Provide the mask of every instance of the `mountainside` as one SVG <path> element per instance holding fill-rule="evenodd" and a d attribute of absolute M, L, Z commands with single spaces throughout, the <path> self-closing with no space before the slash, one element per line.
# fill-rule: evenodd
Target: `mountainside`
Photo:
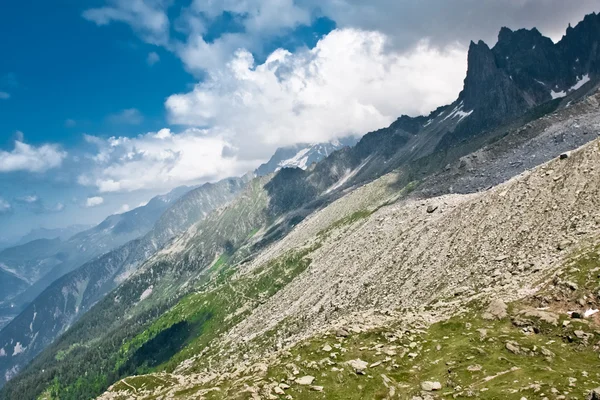
<path fill-rule="evenodd" d="M 112 215 L 96 226 L 78 233 L 64 241 L 59 238 L 35 240 L 0 252 L 0 267 L 11 272 L 28 283 L 28 286 L 9 292 L 0 291 L 0 319 L 7 321 L 23 310 L 29 303 L 54 281 L 83 264 L 111 250 L 147 233 L 162 214 L 170 205 L 191 188 L 181 187 L 175 189 L 168 194 L 154 197 L 148 204 L 122 214 Z"/>
<path fill-rule="evenodd" d="M 278 149 L 267 163 L 261 165 L 255 171 L 256 176 L 265 176 L 275 172 L 282 168 L 298 168 L 305 169 L 314 163 L 317 163 L 328 156 L 335 151 L 347 146 L 351 148 L 358 140 L 352 137 L 336 140 L 327 143 L 313 144 L 298 144 Z"/>
<path fill-rule="evenodd" d="M 542 395 L 581 397 L 600 384 L 598 346 L 600 324 L 597 249 L 600 244 L 600 142 L 600 94 L 598 90 L 600 17 L 593 13 L 555 45 L 535 30 L 501 31 L 498 43 L 491 49 L 483 42 L 471 45 L 464 88 L 456 102 L 419 118 L 402 116 L 389 127 L 364 136 L 355 146 L 341 148 L 304 170 L 305 163 L 236 184 L 224 201 L 202 210 L 195 221 L 175 226 L 191 216 L 173 206 L 147 235 L 108 254 L 57 281 L 0 334 L 0 371 L 9 382 L 0 392 L 0 398 L 88 399 L 100 395 L 105 399 L 150 398 L 343 398 L 435 398 L 448 395 L 522 399 Z M 282 151 L 271 168 L 289 158 Z"/>
<path fill-rule="evenodd" d="M 141 262 L 148 258 L 174 236 L 205 216 L 214 209 L 230 201 L 246 184 L 248 178 L 236 179 L 231 178 L 215 184 L 206 184 L 188 193 L 174 202 L 170 209 L 159 218 L 153 229 L 141 238 L 133 240 L 118 248 L 105 254 L 57 280 L 45 290 L 22 312 L 0 332 L 0 347 L 6 350 L 17 346 L 20 350 L 0 358 L 0 371 L 4 379 L 8 379 L 85 313 L 97 302 L 135 271 Z M 125 220 L 118 218 L 118 224 L 106 224 L 113 229 Z M 156 210 L 156 206 L 151 202 L 147 205 Z M 157 202 L 169 203 L 159 197 Z M 172 218 L 175 214 L 180 218 Z"/>
<path fill-rule="evenodd" d="M 59 238 L 64 241 L 81 232 L 92 228 L 92 226 L 84 225 L 74 225 L 64 228 L 54 228 L 56 229 L 40 228 L 31 230 L 30 232 L 19 239 L 18 242 L 13 245 L 16 246 L 28 243 L 35 240 L 44 239 L 54 239 Z"/>
<path fill-rule="evenodd" d="M 544 390 L 554 387 L 581 397 L 600 384 L 598 348 L 600 320 L 595 314 L 571 328 L 569 310 L 582 315 L 599 307 L 597 247 L 600 243 L 600 216 L 597 212 L 600 196 L 600 142 L 596 140 L 563 160 L 556 159 L 488 191 L 466 195 L 451 195 L 425 200 L 418 199 L 380 207 L 377 200 L 371 204 L 374 208 L 331 223 L 318 214 L 304 222 L 289 236 L 303 235 L 308 228 L 322 232 L 271 255 L 240 267 L 234 275 L 190 296 L 130 343 L 130 360 L 142 361 L 139 356 L 158 344 L 162 334 L 173 333 L 177 325 L 202 319 L 203 314 L 217 306 L 227 308 L 218 315 L 226 318 L 213 323 L 226 328 L 216 336 L 207 325 L 177 354 L 157 369 L 164 372 L 124 379 L 102 398 L 190 398 L 244 398 L 288 394 L 295 398 L 375 398 L 401 392 L 409 398 L 420 395 L 424 381 L 440 382 L 445 392 L 465 396 L 491 389 L 502 398 L 521 398 L 538 390 L 526 379 L 529 375 Z M 290 263 L 294 253 L 307 262 L 294 280 L 286 282 L 278 263 Z M 515 368 L 523 370 L 524 381 L 517 385 L 485 379 Z M 269 293 L 270 286 L 255 287 L 266 274 L 281 281 L 283 285 Z M 376 188 L 381 196 L 393 176 L 354 196 L 363 198 Z M 485 308 L 492 298 L 497 306 L 487 313 L 501 318 L 500 326 L 486 320 Z M 570 261 L 594 256 L 584 269 L 567 269 Z M 575 371 L 567 369 L 557 355 L 575 363 Z M 509 310 L 513 321 L 506 319 L 508 302 L 516 302 Z M 540 290 L 543 286 L 552 291 L 557 289 L 551 297 Z M 572 377 L 581 380 L 576 387 L 568 385 Z M 435 359 L 445 360 L 440 369 L 435 367 Z M 539 373 L 543 366 L 550 367 L 545 374 Z M 231 325 L 227 319 L 240 317 Z M 478 337 L 491 338 L 488 344 Z M 563 339 L 567 345 L 553 344 Z M 441 323 L 453 315 L 456 319 Z"/>

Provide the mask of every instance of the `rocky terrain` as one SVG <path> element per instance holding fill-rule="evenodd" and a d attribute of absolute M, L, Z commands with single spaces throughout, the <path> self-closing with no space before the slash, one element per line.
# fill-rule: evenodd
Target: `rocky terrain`
<path fill-rule="evenodd" d="M 582 398 L 599 386 L 598 246 L 600 242 L 600 113 L 599 74 L 600 16 L 593 13 L 555 44 L 535 30 L 502 30 L 493 49 L 481 42 L 471 44 L 465 86 L 455 103 L 438 108 L 428 116 L 399 118 L 390 127 L 366 134 L 355 146 L 342 148 L 306 168 L 287 168 L 250 180 L 226 205 L 213 207 L 181 230 L 162 229 L 169 240 L 145 241 L 150 251 L 129 251 L 132 242 L 100 264 L 91 264 L 71 275 L 65 309 L 46 309 L 43 325 L 53 325 L 52 314 L 62 316 L 60 325 L 35 352 L 49 346 L 1 390 L 0 398 L 120 399 L 407 398 Z M 29 329 L 27 345 L 9 335 L 2 338 L 7 376 L 19 355 L 38 342 L 38 309 L 31 308 L 18 323 L 21 331 Z M 48 294 L 61 305 L 63 285 Z"/>
<path fill-rule="evenodd" d="M 331 227 L 296 250 L 309 249 L 303 255 L 311 265 L 277 292 L 257 303 L 258 298 L 248 298 L 240 308 L 254 310 L 198 355 L 177 365 L 173 374 L 129 378 L 114 386 L 103 398 L 185 398 L 195 393 L 199 398 L 265 398 L 288 394 L 296 398 L 406 398 L 407 394 L 434 396 L 443 388 L 444 395 L 464 396 L 487 391 L 512 399 L 543 391 L 550 399 L 573 393 L 582 395 L 600 384 L 599 329 L 597 310 L 600 304 L 598 281 L 599 267 L 596 246 L 600 238 L 599 192 L 600 184 L 600 142 L 596 140 L 566 157 L 559 158 L 516 177 L 488 191 L 467 195 L 449 195 L 427 200 L 410 200 L 387 206 Z M 229 285 L 235 286 L 269 264 L 264 258 L 247 265 L 233 276 Z M 588 360 L 566 375 L 561 373 L 562 363 L 580 353 Z M 545 373 L 531 371 L 539 361 L 554 366 Z M 504 373 L 521 380 L 518 385 L 505 386 Z"/>

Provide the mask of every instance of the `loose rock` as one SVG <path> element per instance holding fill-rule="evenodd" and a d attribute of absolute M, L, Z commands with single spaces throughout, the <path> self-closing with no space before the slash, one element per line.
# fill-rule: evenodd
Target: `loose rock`
<path fill-rule="evenodd" d="M 440 382 L 425 381 L 421 383 L 421 389 L 424 391 L 434 391 L 441 390 L 442 386 Z"/>
<path fill-rule="evenodd" d="M 307 386 L 312 384 L 315 378 L 314 376 L 304 376 L 296 379 L 295 382 L 300 385 Z"/>
<path fill-rule="evenodd" d="M 488 320 L 501 319 L 505 318 L 507 315 L 507 305 L 501 300 L 497 299 L 492 301 L 489 305 L 487 309 L 482 316 L 483 318 Z"/>

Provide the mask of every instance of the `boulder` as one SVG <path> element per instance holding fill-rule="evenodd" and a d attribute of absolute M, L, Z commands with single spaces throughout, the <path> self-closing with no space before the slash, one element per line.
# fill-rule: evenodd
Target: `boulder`
<path fill-rule="evenodd" d="M 302 376 L 304 377 L 297 378 L 295 381 L 297 384 L 305 386 L 308 386 L 312 384 L 315 378 L 316 377 L 310 376 Z"/>
<path fill-rule="evenodd" d="M 515 354 L 520 354 L 521 352 L 521 350 L 518 344 L 518 343 L 510 341 L 506 343 L 506 349 L 512 353 Z"/>
<path fill-rule="evenodd" d="M 435 212 L 438 208 L 438 206 L 435 206 L 432 205 L 428 206 L 426 211 L 430 214 Z"/>
<path fill-rule="evenodd" d="M 343 328 L 340 328 L 336 330 L 335 335 L 338 337 L 347 337 L 349 336 L 349 332 Z"/>
<path fill-rule="evenodd" d="M 351 360 L 346 363 L 351 367 L 352 367 L 356 374 L 363 375 L 365 374 L 365 370 L 367 369 L 368 365 L 368 363 L 360 359 L 354 359 L 356 360 Z"/>
<path fill-rule="evenodd" d="M 507 315 L 507 305 L 501 300 L 495 298 L 488 306 L 488 307 L 482 316 L 483 318 L 488 320 L 501 319 L 505 318 Z"/>
<path fill-rule="evenodd" d="M 421 383 L 421 389 L 424 391 L 430 391 L 428 392 L 441 390 L 442 386 L 440 382 L 429 381 L 425 381 Z"/>
<path fill-rule="evenodd" d="M 587 400 L 600 400 L 600 387 L 597 388 L 592 390 L 591 390 L 588 395 Z"/>

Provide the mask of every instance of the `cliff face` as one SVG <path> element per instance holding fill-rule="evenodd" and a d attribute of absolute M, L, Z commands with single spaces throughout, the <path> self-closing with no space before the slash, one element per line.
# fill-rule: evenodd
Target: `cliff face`
<path fill-rule="evenodd" d="M 495 46 L 491 49 L 483 42 L 471 43 L 468 56 L 468 70 L 463 89 L 456 104 L 466 110 L 473 111 L 472 115 L 447 138 L 443 143 L 451 143 L 495 126 L 500 123 L 522 115 L 534 107 L 550 101 L 565 97 L 597 78 L 600 66 L 600 15 L 590 14 L 574 28 L 570 27 L 560 42 L 554 44 L 551 39 L 543 36 L 536 28 L 513 31 L 508 28 L 502 28 Z"/>

